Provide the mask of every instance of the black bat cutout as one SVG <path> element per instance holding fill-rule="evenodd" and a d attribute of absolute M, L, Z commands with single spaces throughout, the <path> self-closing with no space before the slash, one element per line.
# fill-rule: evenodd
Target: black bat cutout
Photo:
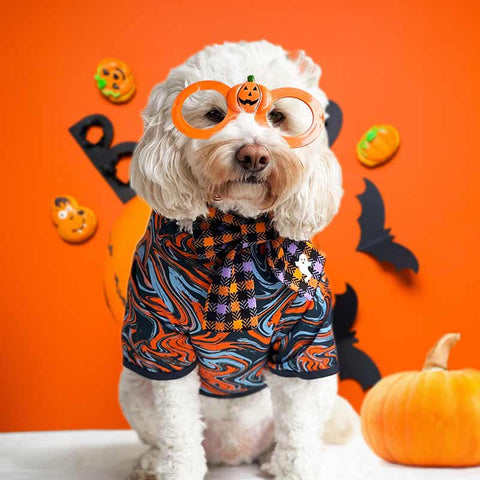
<path fill-rule="evenodd" d="M 418 274 L 419 266 L 418 261 L 414 254 L 407 248 L 400 244 L 393 241 L 394 236 L 390 234 L 390 228 L 385 230 L 385 211 L 383 199 L 377 187 L 369 180 L 365 178 L 366 190 L 361 194 L 357 195 L 362 207 L 362 211 L 361 215 L 358 219 L 361 231 L 361 237 L 356 250 L 370 255 L 381 262 L 388 262 L 394 265 L 397 271 L 408 268 Z"/>
<path fill-rule="evenodd" d="M 325 122 L 325 127 L 327 131 L 329 146 L 332 146 L 339 134 L 342 126 L 343 120 L 343 115 L 342 111 L 340 107 L 335 101 L 329 100 L 329 104 L 327 105 L 326 112 L 329 115 Z"/>
<path fill-rule="evenodd" d="M 358 301 L 356 293 L 352 287 L 347 283 L 347 287 L 345 293 L 335 295 L 336 301 L 333 311 L 333 328 L 336 342 L 340 371 L 339 375 L 341 380 L 351 379 L 359 383 L 362 389 L 366 390 L 370 388 L 382 378 L 378 368 L 372 359 L 364 352 L 354 345 L 359 342 L 356 336 L 356 331 L 352 330 L 356 317 L 358 306 Z"/>

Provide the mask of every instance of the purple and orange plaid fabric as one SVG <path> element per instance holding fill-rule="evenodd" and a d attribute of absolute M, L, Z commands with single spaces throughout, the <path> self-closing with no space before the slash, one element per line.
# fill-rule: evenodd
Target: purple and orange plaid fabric
<path fill-rule="evenodd" d="M 280 237 L 274 228 L 271 216 L 264 215 L 256 219 L 242 217 L 210 208 L 207 217 L 201 217 L 194 222 L 193 228 L 194 244 L 200 259 L 217 262 L 216 274 L 209 289 L 204 310 L 204 329 L 218 331 L 235 331 L 250 330 L 258 325 L 257 307 L 255 292 L 255 276 L 250 250 L 251 246 L 264 243 L 266 247 L 267 261 L 276 277 L 286 286 L 308 299 L 312 299 L 324 273 L 325 257 L 308 241 L 295 241 Z"/>

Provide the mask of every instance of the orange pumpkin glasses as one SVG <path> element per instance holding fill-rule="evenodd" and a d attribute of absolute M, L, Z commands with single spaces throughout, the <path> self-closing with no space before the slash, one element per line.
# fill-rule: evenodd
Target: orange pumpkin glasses
<path fill-rule="evenodd" d="M 284 140 L 293 148 L 301 147 L 312 143 L 319 135 L 324 125 L 324 113 L 321 105 L 312 95 L 300 89 L 294 88 L 281 88 L 270 91 L 266 87 L 255 82 L 254 75 L 249 75 L 246 82 L 230 87 L 222 82 L 214 81 L 202 81 L 194 83 L 185 88 L 175 99 L 172 109 L 172 120 L 177 129 L 189 137 L 197 139 L 208 139 L 243 112 L 255 115 L 255 119 L 259 125 L 270 127 L 267 118 L 268 111 L 276 101 L 285 98 L 293 98 L 301 101 L 309 108 L 312 115 L 312 121 L 306 131 L 296 136 L 283 136 Z M 182 108 L 185 101 L 190 95 L 202 90 L 213 90 L 219 92 L 227 101 L 227 112 L 223 120 L 210 128 L 197 128 L 189 124 L 182 115 Z"/>

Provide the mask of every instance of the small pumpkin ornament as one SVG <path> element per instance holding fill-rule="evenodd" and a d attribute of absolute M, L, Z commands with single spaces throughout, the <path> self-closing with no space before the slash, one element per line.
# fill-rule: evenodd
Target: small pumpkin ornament
<path fill-rule="evenodd" d="M 400 136 L 398 130 L 394 127 L 390 125 L 378 125 L 370 128 L 362 137 L 356 148 L 357 157 L 361 163 L 369 167 L 374 167 L 383 164 L 392 158 L 396 153 L 400 144 Z"/>
<path fill-rule="evenodd" d="M 249 75 L 246 82 L 240 86 L 237 95 L 237 100 L 241 106 L 242 110 L 248 113 L 254 113 L 257 109 L 262 97 L 261 90 L 260 86 L 256 83 L 253 75 Z"/>
<path fill-rule="evenodd" d="M 94 78 L 101 93 L 109 100 L 114 103 L 123 103 L 129 100 L 133 95 L 135 91 L 135 83 L 133 75 L 130 69 L 126 63 L 120 60 L 107 58 L 100 61 Z"/>
<path fill-rule="evenodd" d="M 56 228 L 58 233 L 62 239 L 70 243 L 80 243 L 86 241 L 95 233 L 97 226 L 97 218 L 93 211 L 88 208 L 79 205 L 75 198 L 68 196 L 58 196 L 53 201 L 51 207 L 51 212 L 52 220 Z"/>
<path fill-rule="evenodd" d="M 459 334 L 451 333 L 443 336 L 434 346 L 428 354 L 422 371 L 403 372 L 385 377 L 374 386 L 367 394 L 361 409 L 362 432 L 366 442 L 377 455 L 390 462 L 427 467 L 463 467 L 480 465 L 480 371 L 473 369 L 448 371 L 447 364 L 450 351 L 460 338 Z"/>

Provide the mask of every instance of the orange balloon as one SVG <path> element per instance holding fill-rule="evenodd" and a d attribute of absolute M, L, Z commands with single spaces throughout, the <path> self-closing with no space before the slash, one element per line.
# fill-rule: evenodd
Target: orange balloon
<path fill-rule="evenodd" d="M 150 207 L 139 197 L 135 197 L 126 204 L 124 209 L 112 228 L 108 245 L 108 252 L 104 280 L 104 290 L 107 303 L 110 310 L 116 320 L 121 323 L 123 320 L 127 287 L 133 255 L 137 243 L 144 233 L 151 211 Z"/>

